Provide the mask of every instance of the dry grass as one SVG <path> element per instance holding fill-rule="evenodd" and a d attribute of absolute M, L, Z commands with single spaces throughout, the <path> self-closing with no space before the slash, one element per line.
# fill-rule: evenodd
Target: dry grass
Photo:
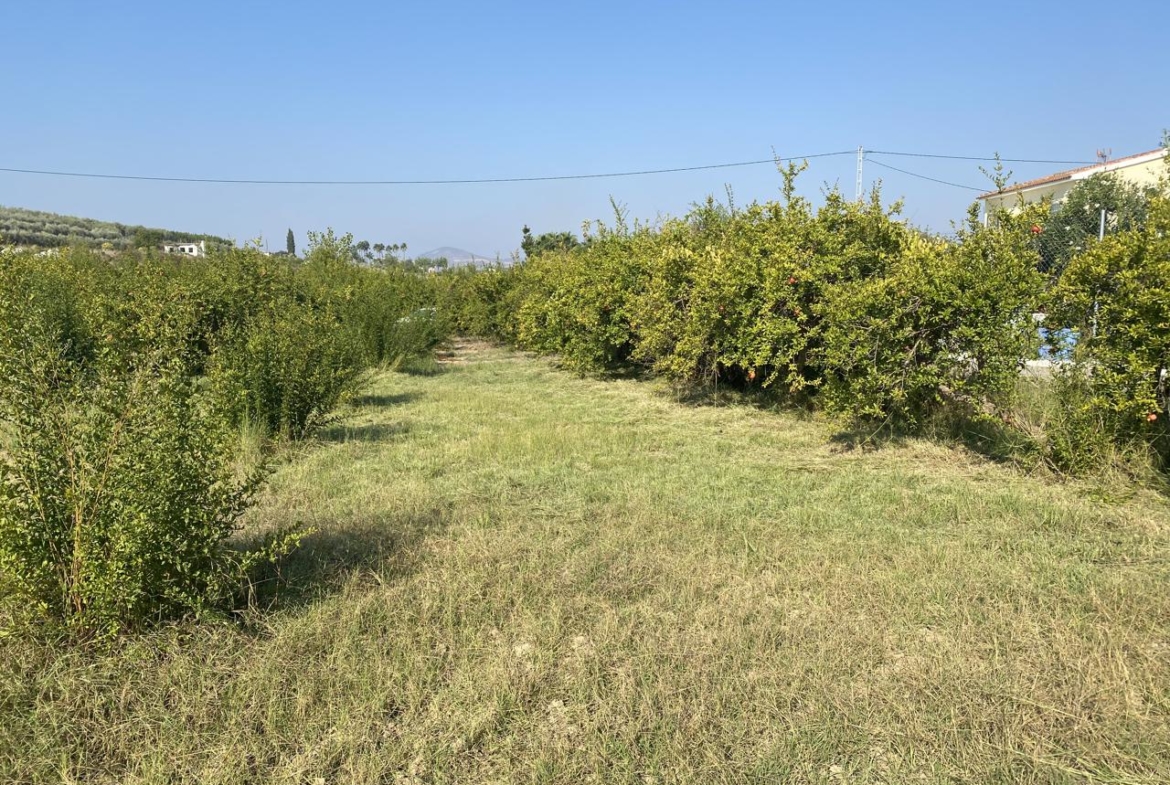
<path fill-rule="evenodd" d="M 872 451 L 842 449 L 826 425 L 744 407 L 682 407 L 644 383 L 579 380 L 529 358 L 475 344 L 431 375 L 385 374 L 345 421 L 279 471 L 253 528 L 309 523 L 320 531 L 258 596 L 272 607 L 240 623 L 166 629 L 101 655 L 15 641 L 0 642 L 0 780 L 37 782 L 362 783 L 600 782 L 1049 783 L 1170 781 L 1170 612 L 1167 506 L 1158 496 L 1139 494 L 1120 505 L 1092 499 L 1075 487 L 1029 478 L 960 451 L 918 442 Z"/>

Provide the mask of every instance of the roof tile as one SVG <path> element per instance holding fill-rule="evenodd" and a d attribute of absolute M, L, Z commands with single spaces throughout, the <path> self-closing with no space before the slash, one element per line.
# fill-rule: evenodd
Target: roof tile
<path fill-rule="evenodd" d="M 976 198 L 980 200 L 1031 189 L 1040 186 L 1060 182 L 1071 179 L 1076 175 L 1090 170 L 1099 169 L 1103 172 L 1111 171 L 1119 164 L 1159 152 L 1165 152 L 1163 147 L 1158 149 L 1132 155 L 1100 163 L 1064 171 L 1020 183 L 1013 184 L 1002 189 L 985 193 Z"/>

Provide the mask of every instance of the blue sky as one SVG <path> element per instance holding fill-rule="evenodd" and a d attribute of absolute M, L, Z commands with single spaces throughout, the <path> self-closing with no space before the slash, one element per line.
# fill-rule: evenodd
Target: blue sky
<path fill-rule="evenodd" d="M 1155 148 L 1170 120 L 1165 91 L 1170 75 L 1163 10 L 1154 2 L 813 3 L 459 2 L 72 2 L 9 0 L 4 11 L 0 77 L 7 112 L 0 129 L 0 167 L 206 178 L 273 179 L 453 179 L 536 176 L 668 168 L 866 148 L 933 153 L 1086 160 L 1104 146 L 1118 156 Z M 776 196 L 780 178 L 766 166 L 617 179 L 503 184 L 335 187 L 156 183 L 52 178 L 0 172 L 0 204 L 250 239 L 260 235 L 282 248 L 285 231 L 334 228 L 374 242 L 407 242 L 414 253 L 449 244 L 487 255 L 514 250 L 525 222 L 536 231 L 578 229 L 583 220 L 610 217 L 609 196 L 627 205 L 633 218 L 675 214 L 729 184 L 740 204 Z M 886 198 L 904 197 L 910 220 L 940 230 L 960 218 L 974 193 L 866 165 L 866 183 L 881 177 Z M 923 175 L 974 186 L 986 184 L 973 162 L 885 157 L 883 161 Z M 855 159 L 845 156 L 813 160 L 800 188 L 813 197 L 829 182 L 853 192 Z M 1020 180 L 1065 167 L 1021 164 L 1011 166 Z"/>

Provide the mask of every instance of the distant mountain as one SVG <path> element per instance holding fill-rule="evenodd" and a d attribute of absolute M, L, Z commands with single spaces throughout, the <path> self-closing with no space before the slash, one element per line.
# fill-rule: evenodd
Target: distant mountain
<path fill-rule="evenodd" d="M 432 260 L 447 259 L 449 267 L 468 266 L 481 266 L 495 263 L 493 259 L 458 248 L 444 246 L 416 256 L 415 260 L 428 259 Z"/>
<path fill-rule="evenodd" d="M 151 246 L 164 242 L 196 242 L 204 240 L 212 244 L 231 245 L 229 240 L 209 235 L 109 222 L 13 207 L 0 206 L 0 243 L 44 247 L 55 247 L 77 244 L 95 247 L 107 243 L 117 249 Z"/>

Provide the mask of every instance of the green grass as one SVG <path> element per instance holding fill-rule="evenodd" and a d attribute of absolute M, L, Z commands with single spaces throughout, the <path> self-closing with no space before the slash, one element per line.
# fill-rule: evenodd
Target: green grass
<path fill-rule="evenodd" d="M 281 468 L 250 524 L 253 532 L 300 523 L 319 530 L 271 581 L 256 586 L 256 608 L 243 621 L 179 626 L 129 640 L 114 652 L 96 653 L 13 640 L 0 642 L 0 781 L 256 783 L 638 783 L 803 782 L 844 783 L 1170 782 L 1170 557 L 1166 501 L 1146 492 L 1112 504 L 1080 487 L 1033 478 L 959 450 L 916 441 L 874 450 L 846 449 L 827 423 L 745 406 L 684 406 L 646 382 L 581 380 L 519 354 L 468 344 L 438 373 L 380 375 L 349 415 Z"/>

